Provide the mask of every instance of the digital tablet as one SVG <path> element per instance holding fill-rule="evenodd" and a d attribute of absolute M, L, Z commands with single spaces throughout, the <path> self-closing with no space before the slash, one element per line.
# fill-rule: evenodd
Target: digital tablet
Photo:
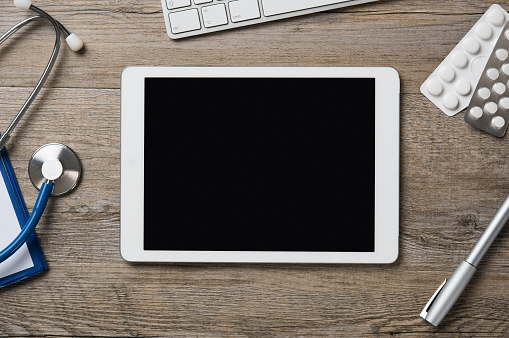
<path fill-rule="evenodd" d="M 121 85 L 121 256 L 128 261 L 159 262 L 336 263 L 392 263 L 398 255 L 399 217 L 399 75 L 393 68 L 371 67 L 129 67 L 123 71 Z"/>

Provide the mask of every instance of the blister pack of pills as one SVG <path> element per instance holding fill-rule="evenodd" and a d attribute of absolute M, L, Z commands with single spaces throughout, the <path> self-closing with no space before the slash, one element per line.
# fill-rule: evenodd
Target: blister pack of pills
<path fill-rule="evenodd" d="M 506 132 L 509 120 L 509 23 L 506 24 L 498 39 L 491 55 L 475 89 L 474 94 L 464 117 L 465 121 L 473 126 L 478 128 L 498 137 L 502 137 Z"/>
<path fill-rule="evenodd" d="M 447 115 L 453 116 L 468 106 L 480 77 L 493 50 L 499 36 L 509 18 L 509 14 L 499 5 L 493 4 L 455 47 L 421 86 L 421 91 L 424 95 Z"/>

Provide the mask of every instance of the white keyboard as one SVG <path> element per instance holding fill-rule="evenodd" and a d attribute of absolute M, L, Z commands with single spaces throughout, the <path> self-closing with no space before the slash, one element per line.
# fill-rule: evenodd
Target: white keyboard
<path fill-rule="evenodd" d="M 327 10 L 368 2 L 377 0 L 161 0 L 168 34 L 170 38 L 175 39 L 244 26 Z"/>

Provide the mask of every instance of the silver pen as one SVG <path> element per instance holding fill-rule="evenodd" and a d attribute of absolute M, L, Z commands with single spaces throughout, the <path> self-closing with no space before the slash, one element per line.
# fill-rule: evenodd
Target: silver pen
<path fill-rule="evenodd" d="M 433 325 L 438 326 L 447 314 L 468 284 L 477 269 L 478 265 L 502 229 L 509 219 L 509 195 L 503 203 L 467 257 L 459 265 L 450 278 L 445 280 L 428 302 L 421 313 L 420 316 Z"/>

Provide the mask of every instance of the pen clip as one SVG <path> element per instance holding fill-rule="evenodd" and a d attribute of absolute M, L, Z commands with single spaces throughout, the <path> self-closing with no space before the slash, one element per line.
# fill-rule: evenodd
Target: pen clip
<path fill-rule="evenodd" d="M 442 284 L 439 287 L 430 299 L 422 311 L 420 315 L 422 318 L 426 319 L 426 317 L 430 309 L 438 295 L 441 291 L 447 282 L 447 277 Z"/>

